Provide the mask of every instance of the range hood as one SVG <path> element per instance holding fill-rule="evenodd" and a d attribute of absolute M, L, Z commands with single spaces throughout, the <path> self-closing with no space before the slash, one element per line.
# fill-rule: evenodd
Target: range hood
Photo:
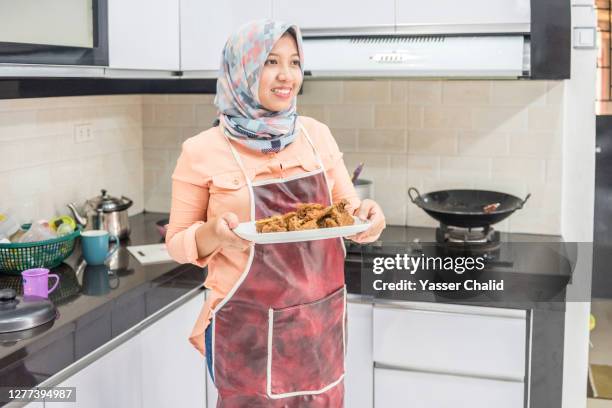
<path fill-rule="evenodd" d="M 288 16 L 296 19 L 301 24 L 304 42 L 305 72 L 315 77 L 420 77 L 443 78 L 518 78 L 530 75 L 531 35 L 532 20 L 531 7 L 532 0 L 429 0 L 425 2 L 418 0 L 382 0 L 375 6 L 365 0 L 338 0 L 341 4 L 331 11 L 337 12 L 326 19 L 302 17 L 304 10 Z M 340 13 L 341 7 L 355 11 L 351 13 Z M 379 8 L 386 8 L 388 12 L 383 14 Z M 357 10 L 360 17 L 355 17 Z M 285 3 L 280 1 L 278 7 Z"/>
<path fill-rule="evenodd" d="M 360 77 L 407 77 L 456 78 L 517 78 L 529 74 L 529 59 L 530 53 L 529 40 L 524 35 L 515 33 L 502 35 L 408 35 L 386 36 L 365 35 L 345 37 L 304 37 L 305 68 L 306 74 L 319 78 Z"/>

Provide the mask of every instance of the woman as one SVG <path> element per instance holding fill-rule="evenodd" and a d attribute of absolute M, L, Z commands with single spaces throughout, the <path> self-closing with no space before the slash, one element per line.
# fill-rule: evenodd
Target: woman
<path fill-rule="evenodd" d="M 225 45 L 215 101 L 219 114 L 218 125 L 185 141 L 173 175 L 172 207 L 166 240 L 169 253 L 179 262 L 209 267 L 205 284 L 211 291 L 190 337 L 192 344 L 207 357 L 209 373 L 219 391 L 219 407 L 343 407 L 345 327 L 344 250 L 342 239 L 328 239 L 305 242 L 259 245 L 242 240 L 232 230 L 240 223 L 294 210 L 297 204 L 315 202 L 326 205 L 346 199 L 353 214 L 372 223 L 369 229 L 350 238 L 361 243 L 375 241 L 386 225 L 381 207 L 372 200 L 359 201 L 337 146 L 327 126 L 311 118 L 296 115 L 296 97 L 303 80 L 303 58 L 301 34 L 297 26 L 265 20 L 246 24 L 230 37 Z"/>

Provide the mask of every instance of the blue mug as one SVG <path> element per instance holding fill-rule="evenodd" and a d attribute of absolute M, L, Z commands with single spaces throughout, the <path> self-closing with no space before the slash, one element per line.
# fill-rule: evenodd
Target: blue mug
<path fill-rule="evenodd" d="M 81 240 L 82 254 L 88 265 L 103 265 L 107 259 L 111 257 L 116 252 L 120 245 L 120 242 L 117 236 L 111 234 L 107 231 L 103 230 L 88 230 L 81 233 Z M 109 243 L 110 239 L 115 240 L 115 246 L 109 253 Z"/>

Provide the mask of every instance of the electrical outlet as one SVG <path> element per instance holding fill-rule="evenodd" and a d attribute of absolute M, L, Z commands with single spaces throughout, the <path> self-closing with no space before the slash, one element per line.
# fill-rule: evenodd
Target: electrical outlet
<path fill-rule="evenodd" d="M 78 124 L 74 126 L 74 143 L 83 143 L 90 142 L 94 140 L 94 136 L 91 124 L 88 123 L 84 124 Z"/>

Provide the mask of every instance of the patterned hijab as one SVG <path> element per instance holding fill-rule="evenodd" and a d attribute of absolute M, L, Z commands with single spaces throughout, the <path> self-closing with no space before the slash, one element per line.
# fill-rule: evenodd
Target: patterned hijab
<path fill-rule="evenodd" d="M 287 110 L 277 112 L 268 110 L 259 103 L 258 96 L 260 73 L 268 56 L 277 40 L 287 32 L 293 34 L 297 44 L 302 74 L 303 77 L 303 56 L 301 32 L 297 26 L 270 20 L 258 20 L 246 24 L 228 39 L 223 50 L 221 66 L 217 83 L 217 92 L 214 102 L 218 110 L 219 120 L 231 138 L 252 149 L 264 152 L 278 152 L 291 143 L 299 132 L 296 128 L 296 97 Z"/>

